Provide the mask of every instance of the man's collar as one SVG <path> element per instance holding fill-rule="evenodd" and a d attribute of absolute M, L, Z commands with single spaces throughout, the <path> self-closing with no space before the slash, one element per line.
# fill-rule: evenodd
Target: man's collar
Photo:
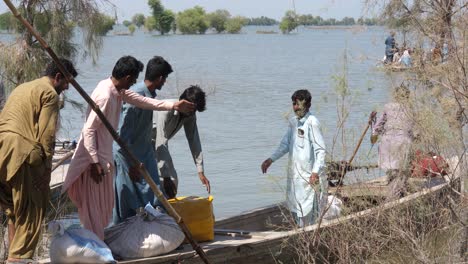
<path fill-rule="evenodd" d="M 305 115 L 306 116 L 304 116 L 301 118 L 299 119 L 296 115 L 296 118 L 299 122 L 304 123 L 308 118 L 311 114 L 309 110 Z"/>

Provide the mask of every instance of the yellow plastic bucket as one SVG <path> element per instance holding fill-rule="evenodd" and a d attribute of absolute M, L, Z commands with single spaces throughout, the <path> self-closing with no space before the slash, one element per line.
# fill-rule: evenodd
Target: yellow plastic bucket
<path fill-rule="evenodd" d="M 190 231 L 194 239 L 199 242 L 210 241 L 214 239 L 214 219 L 212 202 L 213 198 L 210 194 L 209 198 L 195 196 L 181 197 L 177 197 L 173 199 L 168 200 L 177 213 L 180 215 Z"/>

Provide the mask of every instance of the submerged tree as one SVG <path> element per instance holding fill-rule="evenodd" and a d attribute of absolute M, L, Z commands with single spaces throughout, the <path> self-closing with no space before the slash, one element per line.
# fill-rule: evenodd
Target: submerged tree
<path fill-rule="evenodd" d="M 145 19 L 146 19 L 144 15 L 145 14 L 138 13 L 136 14 L 132 17 L 132 23 L 136 25 L 139 28 L 145 24 Z"/>
<path fill-rule="evenodd" d="M 247 19 L 243 17 L 239 16 L 235 16 L 237 17 L 230 18 L 226 23 L 226 31 L 231 34 L 236 34 L 240 32 L 243 26 L 247 23 Z"/>
<path fill-rule="evenodd" d="M 160 0 L 148 0 L 148 4 L 152 10 L 153 18 L 154 16 L 155 25 L 155 29 L 157 30 L 163 35 L 169 32 L 171 32 L 170 31 L 175 20 L 175 16 L 173 12 L 164 8 L 161 3 Z"/>
<path fill-rule="evenodd" d="M 6 12 L 2 14 L 0 14 L 0 30 L 3 30 L 10 31 L 13 29 L 14 19 L 15 19 L 12 14 L 11 12 Z"/>
<path fill-rule="evenodd" d="M 198 6 L 193 7 L 195 8 L 187 9 L 178 13 L 176 21 L 177 26 L 179 31 L 183 34 L 204 34 L 208 28 L 208 24 L 205 11 L 202 7 Z"/>
<path fill-rule="evenodd" d="M 228 10 L 217 10 L 207 15 L 207 19 L 210 27 L 215 29 L 217 33 L 221 33 L 226 30 L 226 24 L 228 20 L 231 16 Z"/>
<path fill-rule="evenodd" d="M 101 14 L 98 16 L 99 20 L 97 24 L 97 28 L 96 31 L 97 31 L 99 35 L 104 36 L 111 30 L 112 30 L 116 20 L 115 18 L 102 14 Z"/>
<path fill-rule="evenodd" d="M 53 50 L 61 57 L 74 59 L 79 55 L 81 51 L 84 56 L 90 56 L 95 62 L 102 44 L 102 27 L 103 16 L 99 12 L 99 6 L 102 2 L 107 3 L 107 1 L 85 0 L 43 0 L 29 1 L 24 0 L 17 1 L 19 10 L 23 16 L 32 26 L 38 30 Z M 32 35 L 21 25 L 15 21 L 14 31 L 18 33 L 15 43 L 0 43 L 0 74 L 7 90 L 9 90 L 26 81 L 39 77 L 49 57 Z M 73 41 L 75 30 L 80 30 L 83 37 L 78 39 L 84 43 L 84 48 L 80 50 L 80 44 Z"/>
<path fill-rule="evenodd" d="M 290 10 L 288 11 L 287 11 L 281 22 L 279 26 L 281 30 L 284 34 L 287 34 L 297 28 L 298 24 L 298 19 L 297 15 L 294 11 Z"/>

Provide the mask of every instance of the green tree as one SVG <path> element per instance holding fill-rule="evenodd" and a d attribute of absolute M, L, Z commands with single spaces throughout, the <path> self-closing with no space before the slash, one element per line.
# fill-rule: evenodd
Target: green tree
<path fill-rule="evenodd" d="M 128 27 L 133 23 L 127 20 L 125 20 L 121 23 L 126 27 Z"/>
<path fill-rule="evenodd" d="M 112 17 L 102 14 L 100 14 L 99 17 L 96 22 L 97 22 L 96 28 L 97 27 L 96 31 L 97 31 L 99 35 L 104 36 L 111 30 L 112 30 L 116 20 Z"/>
<path fill-rule="evenodd" d="M 162 35 L 163 35 L 166 33 L 170 32 L 173 27 L 173 25 L 175 22 L 175 14 L 170 10 L 164 10 L 162 14 L 159 16 L 159 20 L 160 21 L 156 20 L 157 21 L 156 25 L 159 27 L 157 29 L 159 30 Z"/>
<path fill-rule="evenodd" d="M 102 5 L 101 1 L 93 0 L 82 1 L 78 0 L 59 1 L 47 0 L 40 0 L 32 1 L 23 0 L 17 1 L 19 10 L 28 23 L 38 30 L 52 49 L 56 52 L 58 56 L 67 58 L 73 60 L 79 53 L 80 44 L 76 42 L 82 40 L 84 45 L 84 56 L 90 56 L 94 62 L 99 53 L 102 43 L 101 35 L 99 29 L 100 27 L 101 15 L 98 8 Z M 0 43 L 0 71 L 3 77 L 5 86 L 8 90 L 28 80 L 34 79 L 40 76 L 45 66 L 50 59 L 48 55 L 38 44 L 35 38 L 18 23 L 15 18 L 16 26 L 10 29 L 17 33 L 17 40 L 13 43 Z M 74 38 L 76 29 L 83 34 L 83 38 Z"/>
<path fill-rule="evenodd" d="M 263 26 L 277 25 L 278 23 L 279 22 L 274 19 L 263 16 L 262 16 L 258 18 L 252 18 L 248 19 L 247 24 L 248 25 L 265 25 Z"/>
<path fill-rule="evenodd" d="M 148 0 L 148 4 L 152 10 L 152 13 L 156 23 L 155 28 L 157 30 L 163 35 L 166 33 L 170 32 L 170 31 L 175 20 L 175 16 L 173 12 L 169 10 L 165 10 L 165 9 L 161 3 L 160 0 Z"/>
<path fill-rule="evenodd" d="M 133 35 L 136 29 L 136 26 L 134 24 L 130 24 L 128 27 L 128 29 L 131 35 L 132 34 Z"/>
<path fill-rule="evenodd" d="M 11 12 L 6 12 L 0 15 L 0 30 L 6 30 L 8 31 L 13 30 L 14 20 L 13 20 L 14 18 Z"/>
<path fill-rule="evenodd" d="M 237 16 L 236 17 L 230 18 L 226 23 L 226 31 L 231 34 L 236 34 L 240 32 L 243 26 L 247 23 L 247 19 L 243 17 Z"/>
<path fill-rule="evenodd" d="M 206 14 L 203 8 L 199 6 L 195 6 L 194 8 L 189 9 L 179 12 L 176 20 L 177 26 L 179 30 L 182 34 L 204 34 L 208 28 L 208 23 L 206 19 Z"/>
<path fill-rule="evenodd" d="M 145 19 L 146 19 L 144 15 L 140 13 L 135 14 L 132 18 L 132 20 L 133 24 L 134 24 L 139 28 L 145 24 Z"/>
<path fill-rule="evenodd" d="M 155 29 L 156 31 L 156 19 L 152 16 L 150 16 L 146 18 L 144 26 L 145 26 L 146 30 L 148 30 L 150 32 L 154 31 Z"/>
<path fill-rule="evenodd" d="M 289 10 L 289 12 L 288 10 L 280 23 L 280 30 L 285 34 L 287 34 L 296 29 L 298 25 L 298 21 L 296 13 L 293 11 Z"/>
<path fill-rule="evenodd" d="M 226 10 L 215 10 L 217 11 L 208 14 L 207 16 L 207 20 L 208 22 L 210 27 L 215 29 L 217 33 L 221 33 L 226 30 L 226 24 L 228 20 L 231 16 L 229 12 Z"/>

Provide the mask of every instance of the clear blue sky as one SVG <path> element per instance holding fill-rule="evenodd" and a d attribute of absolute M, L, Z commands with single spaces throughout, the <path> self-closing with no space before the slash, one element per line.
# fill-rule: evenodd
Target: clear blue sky
<path fill-rule="evenodd" d="M 198 5 L 203 7 L 207 12 L 211 12 L 217 9 L 226 9 L 233 15 L 239 15 L 247 17 L 253 17 L 266 16 L 280 20 L 287 10 L 293 9 L 293 3 L 294 1 L 297 13 L 304 14 L 320 15 L 321 17 L 328 18 L 332 17 L 340 19 L 346 16 L 357 18 L 363 14 L 364 7 L 363 0 L 268 0 L 161 0 L 162 4 L 168 9 L 178 12 Z M 120 22 L 130 19 L 135 13 L 142 13 L 146 15 L 151 14 L 146 0 L 108 0 L 116 6 L 115 10 Z M 7 8 L 3 1 L 0 4 L 0 12 L 5 12 Z M 104 11 L 113 15 L 115 11 L 111 8 L 107 7 Z M 17 1 L 12 2 L 17 3 Z"/>
<path fill-rule="evenodd" d="M 286 11 L 293 8 L 293 0 L 160 0 L 165 8 L 178 12 L 198 5 L 204 8 L 207 12 L 211 12 L 217 9 L 226 9 L 233 15 L 239 15 L 249 17 L 253 17 L 266 16 L 280 20 Z M 362 0 L 294 0 L 297 13 L 302 14 L 308 14 L 319 15 L 325 18 L 333 17 L 340 19 L 346 16 L 357 18 L 363 14 L 364 5 Z M 116 5 L 118 17 L 120 21 L 131 18 L 136 13 L 151 14 L 146 0 L 110 0 Z"/>

